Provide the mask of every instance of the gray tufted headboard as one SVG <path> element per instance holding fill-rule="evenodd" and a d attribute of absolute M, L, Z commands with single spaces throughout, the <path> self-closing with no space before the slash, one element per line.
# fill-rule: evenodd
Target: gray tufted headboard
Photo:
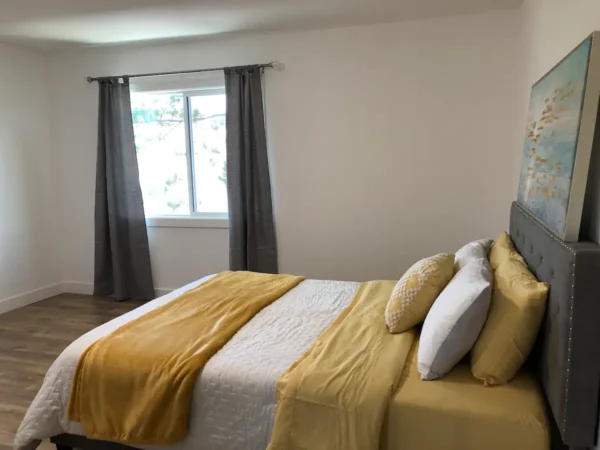
<path fill-rule="evenodd" d="M 519 204 L 513 203 L 510 216 L 510 234 L 516 248 L 525 259 L 530 269 L 539 280 L 550 283 L 550 289 L 546 317 L 531 359 L 534 363 L 558 428 L 565 444 L 572 446 L 591 447 L 595 444 L 600 386 L 600 246 L 590 242 L 564 243 L 536 221 Z"/>

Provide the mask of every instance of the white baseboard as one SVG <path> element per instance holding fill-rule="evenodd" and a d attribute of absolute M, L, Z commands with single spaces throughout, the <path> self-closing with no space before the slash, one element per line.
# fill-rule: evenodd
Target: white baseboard
<path fill-rule="evenodd" d="M 93 295 L 93 283 L 83 282 L 66 281 L 61 283 L 62 289 L 62 293 L 68 293 L 84 295 Z"/>
<path fill-rule="evenodd" d="M 38 289 L 4 299 L 0 299 L 0 314 L 61 294 L 66 293 L 85 295 L 93 295 L 93 283 L 84 282 L 65 281 L 67 282 L 58 283 Z M 171 293 L 174 289 L 162 288 L 155 288 L 155 295 L 158 297 Z"/>
<path fill-rule="evenodd" d="M 78 282 L 69 281 L 61 283 L 63 293 L 70 293 L 84 295 L 93 295 L 93 283 L 83 282 Z M 155 292 L 156 298 L 167 294 L 173 291 L 175 289 L 161 288 L 155 288 Z"/>
<path fill-rule="evenodd" d="M 4 299 L 0 299 L 0 314 L 52 297 L 63 293 L 63 288 L 62 283 L 57 283 L 45 287 L 14 296 Z"/>

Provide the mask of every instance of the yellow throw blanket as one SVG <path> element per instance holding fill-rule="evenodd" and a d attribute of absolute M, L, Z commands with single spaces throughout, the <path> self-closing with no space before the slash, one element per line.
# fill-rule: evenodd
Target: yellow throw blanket
<path fill-rule="evenodd" d="M 69 419 L 80 423 L 87 437 L 143 445 L 172 445 L 187 436 L 188 419 L 194 386 L 198 373 L 207 361 L 245 324 L 258 312 L 300 283 L 305 278 L 288 275 L 275 275 L 246 272 L 224 272 L 174 300 L 128 323 L 91 345 L 80 357 L 74 376 L 69 408 Z"/>
<path fill-rule="evenodd" d="M 378 450 L 380 434 L 390 400 L 398 385 L 406 359 L 415 337 L 413 329 L 400 334 L 389 334 L 384 321 L 385 308 L 396 281 L 373 281 L 362 284 L 356 296 L 350 305 L 318 339 L 312 347 L 280 377 L 277 383 L 278 401 L 272 438 L 267 450 Z"/>

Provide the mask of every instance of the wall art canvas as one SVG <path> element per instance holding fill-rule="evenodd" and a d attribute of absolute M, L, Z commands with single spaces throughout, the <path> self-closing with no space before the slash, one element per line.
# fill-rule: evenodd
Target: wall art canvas
<path fill-rule="evenodd" d="M 561 239 L 570 242 L 578 240 L 586 185 L 600 96 L 600 68 L 598 31 L 582 43 L 533 86 L 531 93 L 526 135 L 523 152 L 517 201 L 542 223 Z"/>

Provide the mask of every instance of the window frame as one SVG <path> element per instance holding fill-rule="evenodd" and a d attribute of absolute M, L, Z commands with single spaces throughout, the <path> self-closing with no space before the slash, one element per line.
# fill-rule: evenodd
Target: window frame
<path fill-rule="evenodd" d="M 166 90 L 156 89 L 145 89 L 135 90 L 138 92 L 161 94 L 166 93 L 181 94 L 183 98 L 185 142 L 186 148 L 186 159 L 188 175 L 188 199 L 190 207 L 190 211 L 189 215 L 154 215 L 146 216 L 146 223 L 147 227 L 168 228 L 229 228 L 229 212 L 197 212 L 196 191 L 195 166 L 193 142 L 193 124 L 190 119 L 192 110 L 190 98 L 213 95 L 225 95 L 225 88 L 224 85 L 193 89 L 170 89 Z"/>
<path fill-rule="evenodd" d="M 147 227 L 156 228 L 201 228 L 220 229 L 229 228 L 229 218 L 211 218 L 203 216 L 179 215 L 155 215 L 145 217 Z"/>
<path fill-rule="evenodd" d="M 214 220 L 215 219 L 228 219 L 229 213 L 223 213 L 199 212 L 197 210 L 195 166 L 193 136 L 193 123 L 189 122 L 192 111 L 190 97 L 200 97 L 212 95 L 225 95 L 225 86 L 202 89 L 181 91 L 183 97 L 184 105 L 184 120 L 186 147 L 186 156 L 188 168 L 188 179 L 190 180 L 188 184 L 190 206 L 190 216 L 195 217 Z"/>

